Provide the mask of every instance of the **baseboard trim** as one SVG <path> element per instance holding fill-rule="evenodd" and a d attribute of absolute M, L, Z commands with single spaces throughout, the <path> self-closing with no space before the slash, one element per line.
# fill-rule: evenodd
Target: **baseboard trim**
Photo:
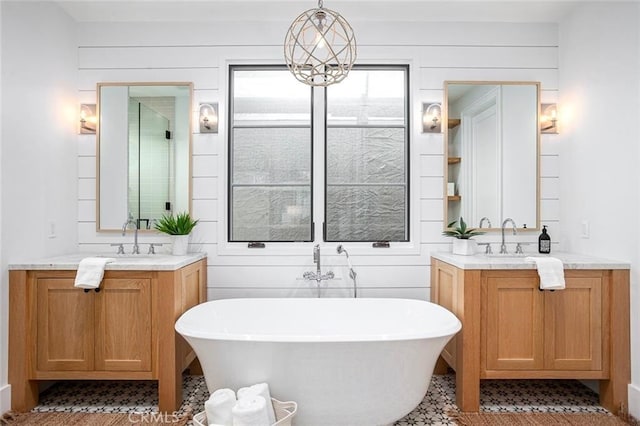
<path fill-rule="evenodd" d="M 633 384 L 629 384 L 628 389 L 629 413 L 632 417 L 636 419 L 640 419 L 640 387 Z"/>
<path fill-rule="evenodd" d="M 7 412 L 11 410 L 11 386 L 7 384 L 0 388 L 0 416 Z"/>

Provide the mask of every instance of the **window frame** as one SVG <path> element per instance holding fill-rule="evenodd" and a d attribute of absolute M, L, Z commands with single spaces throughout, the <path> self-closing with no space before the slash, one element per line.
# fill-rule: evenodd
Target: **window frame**
<path fill-rule="evenodd" d="M 274 243 L 287 243 L 314 242 L 316 237 L 314 215 L 314 130 L 315 126 L 314 119 L 314 91 L 310 86 L 310 114 L 309 129 L 310 169 L 310 180 L 309 184 L 310 192 L 310 240 L 268 240 L 264 241 L 253 239 L 246 240 L 232 239 L 233 219 L 233 157 L 233 140 L 234 128 L 252 128 L 250 127 L 237 127 L 233 125 L 234 121 L 234 70 L 255 70 L 259 71 L 280 70 L 287 71 L 286 65 L 266 64 L 239 64 L 235 65 L 229 65 L 228 71 L 229 75 L 228 98 L 228 112 L 227 123 L 228 127 L 227 136 L 227 181 L 226 185 L 227 193 L 227 243 L 249 243 L 253 242 Z M 268 127 L 255 127 L 258 128 L 307 128 L 307 126 L 270 126 Z M 272 186 L 277 187 L 282 185 L 275 184 Z"/>
<path fill-rule="evenodd" d="M 437 224 L 441 229 L 441 219 L 430 219 L 421 217 L 422 205 L 429 200 L 441 199 L 441 190 L 437 196 L 425 193 L 423 187 L 425 183 L 438 177 L 423 176 L 419 174 L 419 163 L 424 155 L 443 155 L 438 148 L 431 148 L 432 144 L 410 146 L 415 143 L 432 141 L 433 135 L 421 133 L 421 97 L 409 90 L 407 101 L 410 105 L 408 119 L 409 144 L 411 151 L 409 162 L 408 178 L 411 185 L 408 198 L 413 201 L 408 211 L 409 217 L 409 229 L 407 242 L 391 242 L 389 247 L 383 249 L 372 247 L 372 243 L 347 243 L 350 254 L 357 256 L 386 256 L 416 256 L 425 257 L 425 243 L 438 248 L 440 243 L 446 243 L 444 239 L 425 240 L 422 236 L 427 229 Z M 207 151 L 217 152 L 218 162 L 221 172 L 217 187 L 218 195 L 213 195 L 211 199 L 219 200 L 217 227 L 218 235 L 226 235 L 214 245 L 214 256 L 230 257 L 225 262 L 245 264 L 244 256 L 252 256 L 253 260 L 263 257 L 271 262 L 284 256 L 290 256 L 287 264 L 295 265 L 306 264 L 307 251 L 315 245 L 319 244 L 323 250 L 335 250 L 335 243 L 324 242 L 322 238 L 322 218 L 324 198 L 324 191 L 316 191 L 313 210 L 315 230 L 313 242 L 297 243 L 283 243 L 273 244 L 266 241 L 263 249 L 248 248 L 247 243 L 229 241 L 227 237 L 229 219 L 228 194 L 227 172 L 229 153 L 228 129 L 221 127 L 229 124 L 229 109 L 221 109 L 220 148 L 201 148 Z M 219 73 L 219 87 L 226 89 L 219 91 L 222 105 L 229 105 L 231 83 L 229 68 L 282 66 L 281 60 L 258 59 L 240 54 L 231 54 L 223 60 L 225 72 Z M 393 58 L 386 57 L 359 59 L 359 65 L 388 66 L 406 66 L 408 70 L 408 88 L 420 87 L 420 73 L 414 59 L 401 55 Z M 316 124 L 323 113 L 320 109 L 324 88 L 316 88 L 313 102 L 315 109 L 313 115 Z M 324 149 L 316 145 L 313 149 L 314 156 L 313 163 L 314 171 L 321 170 L 324 164 L 316 155 L 323 155 Z M 312 133 L 315 141 L 324 140 L 324 126 L 314 125 Z"/>
<path fill-rule="evenodd" d="M 367 240 L 339 240 L 327 239 L 327 195 L 329 186 L 326 178 L 328 174 L 328 164 L 327 160 L 328 148 L 328 128 L 359 128 L 363 129 L 382 128 L 404 128 L 404 144 L 405 148 L 404 159 L 404 169 L 405 183 L 402 185 L 405 189 L 405 211 L 404 218 L 406 227 L 404 232 L 405 238 L 401 240 L 389 240 L 390 243 L 407 243 L 411 241 L 411 226 L 410 222 L 411 216 L 411 170 L 410 166 L 411 160 L 410 150 L 411 142 L 410 97 L 411 99 L 410 84 L 410 71 L 409 64 L 357 64 L 353 66 L 352 70 L 400 70 L 404 71 L 404 126 L 395 126 L 374 125 L 364 126 L 335 125 L 329 126 L 327 117 L 328 115 L 328 90 L 324 90 L 324 118 L 323 122 L 324 126 L 324 196 L 322 236 L 322 242 L 329 243 L 336 243 L 340 242 L 349 243 L 372 243 L 380 241 L 375 239 Z M 384 184 L 379 186 L 391 186 L 393 185 Z"/>

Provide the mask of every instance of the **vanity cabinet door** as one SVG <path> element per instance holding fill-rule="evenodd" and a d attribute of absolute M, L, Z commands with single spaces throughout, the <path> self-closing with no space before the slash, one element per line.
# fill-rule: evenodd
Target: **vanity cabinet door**
<path fill-rule="evenodd" d="M 36 285 L 37 346 L 36 365 L 37 370 L 46 371 L 89 371 L 94 369 L 94 301 L 93 292 L 85 293 L 82 289 L 74 288 L 74 278 L 38 278 Z"/>
<path fill-rule="evenodd" d="M 495 275 L 488 272 L 484 275 L 482 286 L 483 309 L 482 316 L 483 328 L 485 335 L 483 343 L 487 347 L 482 352 L 485 357 L 486 370 L 534 370 L 543 368 L 544 358 L 543 323 L 543 302 L 544 294 L 538 290 L 537 276 L 531 275 L 525 275 L 520 277 Z"/>
<path fill-rule="evenodd" d="M 152 347 L 152 315 L 151 280 L 147 278 L 105 278 L 101 286 L 101 291 L 95 294 L 96 299 L 95 308 L 96 333 L 95 342 L 95 356 L 96 370 L 107 371 L 151 371 Z"/>
<path fill-rule="evenodd" d="M 565 276 L 566 289 L 552 292 L 545 291 L 545 369 L 556 370 L 602 370 L 603 343 L 602 339 L 603 317 L 603 295 L 608 293 L 603 291 L 603 281 L 601 272 L 582 272 L 580 276 Z"/>

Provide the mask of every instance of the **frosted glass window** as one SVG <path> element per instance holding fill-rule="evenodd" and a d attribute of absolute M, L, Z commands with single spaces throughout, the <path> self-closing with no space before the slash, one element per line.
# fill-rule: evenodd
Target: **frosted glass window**
<path fill-rule="evenodd" d="M 230 222 L 229 241 L 257 241 L 266 242 L 289 241 L 312 241 L 312 197 L 311 88 L 296 81 L 285 67 L 246 67 L 240 66 L 231 68 L 231 106 L 229 188 Z"/>
<path fill-rule="evenodd" d="M 283 66 L 232 66 L 230 71 L 229 182 L 229 242 L 248 242 L 343 241 L 347 242 L 408 241 L 409 182 L 408 97 L 408 66 L 372 66 L 355 66 L 347 79 L 326 89 L 312 88 L 295 80 Z M 313 215 L 314 202 L 323 206 Z M 314 233 L 314 222 L 323 232 Z"/>
<path fill-rule="evenodd" d="M 408 241 L 408 100 L 407 67 L 360 67 L 352 70 L 345 82 L 327 88 L 326 170 L 325 241 Z"/>

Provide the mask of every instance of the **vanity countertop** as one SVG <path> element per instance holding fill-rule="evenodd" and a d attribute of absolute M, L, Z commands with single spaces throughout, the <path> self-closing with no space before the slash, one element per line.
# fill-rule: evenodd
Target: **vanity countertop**
<path fill-rule="evenodd" d="M 107 257 L 115 259 L 115 261 L 107 264 L 104 270 L 155 270 L 168 271 L 177 270 L 185 266 L 200 260 L 208 255 L 204 252 L 197 253 L 189 253 L 183 256 L 176 256 L 164 254 L 146 255 L 119 255 L 107 253 L 78 253 L 40 259 L 10 264 L 9 270 L 77 270 L 79 264 L 81 260 L 87 257 Z"/>
<path fill-rule="evenodd" d="M 548 255 L 536 253 L 526 254 L 525 256 L 493 255 L 477 254 L 468 256 L 453 254 L 449 252 L 435 252 L 430 254 L 434 258 L 450 264 L 462 269 L 478 270 L 495 269 L 536 269 L 535 263 L 525 261 L 525 257 L 529 256 L 534 257 L 553 257 L 559 259 L 563 262 L 565 269 L 630 269 L 630 263 L 615 260 L 593 257 L 585 255 L 563 252 L 559 252 Z"/>

